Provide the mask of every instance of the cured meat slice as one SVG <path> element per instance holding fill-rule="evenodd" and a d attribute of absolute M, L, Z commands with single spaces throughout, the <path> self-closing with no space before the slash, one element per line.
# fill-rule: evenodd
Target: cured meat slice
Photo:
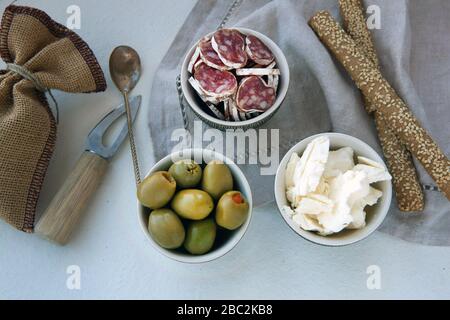
<path fill-rule="evenodd" d="M 238 109 L 234 100 L 235 99 L 232 99 L 228 100 L 228 106 L 230 114 L 232 120 L 236 122 L 241 121 L 240 114 L 239 110 Z"/>
<path fill-rule="evenodd" d="M 237 81 L 235 76 L 231 72 L 227 71 L 223 71 L 212 68 L 203 63 L 196 68 L 195 72 L 194 77 L 198 82 L 203 91 L 209 96 L 220 99 L 228 97 L 235 94 L 237 89 Z"/>
<path fill-rule="evenodd" d="M 239 76 L 248 76 L 252 75 L 259 76 L 269 76 L 280 75 L 280 70 L 278 69 L 264 68 L 243 68 L 241 69 L 237 69 L 236 71 L 236 75 Z"/>
<path fill-rule="evenodd" d="M 247 63 L 248 59 L 245 50 L 245 40 L 243 36 L 239 31 L 232 29 L 219 29 L 213 36 L 211 43 L 213 48 L 218 54 L 223 63 L 228 67 L 236 69 L 244 67 Z"/>
<path fill-rule="evenodd" d="M 206 104 L 209 109 L 214 115 L 216 117 L 221 120 L 225 120 L 225 118 L 223 114 L 221 112 L 213 103 L 207 102 L 206 103 Z"/>
<path fill-rule="evenodd" d="M 215 97 L 208 96 L 206 92 L 202 89 L 198 81 L 192 77 L 188 80 L 189 82 L 193 88 L 197 93 L 204 103 L 211 103 L 215 105 L 219 104 L 221 101 L 221 100 Z"/>
<path fill-rule="evenodd" d="M 207 65 L 213 68 L 220 70 L 228 70 L 231 68 L 224 64 L 217 53 L 213 48 L 210 39 L 204 39 L 200 41 L 198 46 L 201 60 Z"/>
<path fill-rule="evenodd" d="M 272 75 L 274 76 L 269 75 L 268 78 L 268 85 L 274 88 L 277 93 L 278 90 L 279 80 L 279 76 L 277 75 Z"/>
<path fill-rule="evenodd" d="M 255 76 L 251 76 L 242 80 L 238 89 L 236 97 L 236 102 L 237 106 L 241 111 L 246 112 L 254 111 L 259 112 L 264 112 L 268 110 L 274 103 L 276 99 L 276 92 L 274 88 L 267 85 L 261 77 Z"/>
<path fill-rule="evenodd" d="M 240 119 L 243 121 L 248 120 L 245 112 L 240 111 L 239 114 Z"/>
<path fill-rule="evenodd" d="M 274 56 L 272 52 L 260 39 L 255 36 L 251 35 L 247 35 L 245 40 L 246 44 L 246 52 L 248 55 L 248 57 L 256 63 L 261 65 L 266 66 L 270 64 L 275 60 Z"/>
<path fill-rule="evenodd" d="M 273 62 L 266 66 L 266 68 L 272 69 L 275 68 L 276 64 L 276 61 L 273 61 Z"/>
<path fill-rule="evenodd" d="M 229 104 L 231 99 L 229 99 L 224 101 L 224 116 L 226 121 L 230 121 L 231 120 L 230 113 L 230 109 Z"/>
<path fill-rule="evenodd" d="M 195 64 L 199 61 L 200 57 L 200 51 L 199 47 L 197 47 L 194 52 L 193 56 L 191 58 L 189 63 L 188 68 L 189 73 L 193 74 L 194 72 L 194 68 Z"/>
<path fill-rule="evenodd" d="M 203 62 L 200 58 L 199 56 L 199 58 L 196 63 L 195 63 L 193 67 L 193 72 L 191 73 L 195 74 L 195 73 L 199 67 L 199 66 L 203 64 Z"/>

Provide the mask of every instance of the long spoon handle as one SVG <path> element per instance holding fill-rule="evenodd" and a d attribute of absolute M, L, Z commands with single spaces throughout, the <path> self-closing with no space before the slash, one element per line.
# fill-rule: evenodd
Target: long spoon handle
<path fill-rule="evenodd" d="M 128 130 L 128 134 L 129 138 L 132 157 L 134 171 L 136 183 L 137 186 L 141 183 L 139 165 L 134 137 L 133 128 L 133 124 L 130 106 L 129 103 L 129 97 L 127 92 L 124 92 L 123 94 L 125 105 L 127 118 Z"/>

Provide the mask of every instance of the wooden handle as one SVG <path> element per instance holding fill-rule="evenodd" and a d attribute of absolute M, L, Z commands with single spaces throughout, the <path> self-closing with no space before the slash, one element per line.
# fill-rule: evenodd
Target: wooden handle
<path fill-rule="evenodd" d="M 90 198 L 96 190 L 100 183 L 107 168 L 108 161 L 95 154 L 86 151 L 81 156 L 72 172 L 51 202 L 49 206 L 35 227 L 35 233 L 47 239 L 62 245 L 67 243 L 71 234 L 83 212 Z"/>

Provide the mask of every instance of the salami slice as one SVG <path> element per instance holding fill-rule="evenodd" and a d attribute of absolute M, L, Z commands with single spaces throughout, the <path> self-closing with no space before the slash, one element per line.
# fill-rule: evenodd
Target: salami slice
<path fill-rule="evenodd" d="M 230 111 L 230 107 L 229 107 L 231 99 L 229 99 L 224 101 L 224 116 L 226 121 L 231 121 Z"/>
<path fill-rule="evenodd" d="M 220 70 L 228 70 L 231 68 L 224 64 L 217 53 L 213 48 L 210 39 L 204 39 L 200 41 L 198 46 L 201 60 L 207 65 L 213 68 Z"/>
<path fill-rule="evenodd" d="M 248 120 L 245 112 L 239 111 L 239 116 L 242 121 Z"/>
<path fill-rule="evenodd" d="M 266 68 L 271 69 L 275 68 L 276 64 L 276 61 L 273 61 L 273 62 L 266 66 Z"/>
<path fill-rule="evenodd" d="M 278 90 L 279 80 L 279 76 L 277 75 L 272 75 L 274 76 L 269 75 L 268 78 L 268 85 L 274 88 L 277 93 Z"/>
<path fill-rule="evenodd" d="M 208 96 L 206 92 L 202 89 L 198 81 L 192 77 L 188 79 L 188 81 L 196 92 L 202 101 L 206 103 L 211 103 L 215 105 L 219 104 L 221 101 L 221 100 L 215 97 Z"/>
<path fill-rule="evenodd" d="M 280 75 L 280 70 L 278 69 L 264 68 L 243 68 L 241 69 L 237 69 L 236 71 L 236 75 L 239 76 L 248 76 L 252 75 L 259 76 L 269 76 Z"/>
<path fill-rule="evenodd" d="M 215 104 L 208 102 L 206 102 L 206 104 L 209 109 L 213 113 L 215 117 L 221 120 L 225 120 L 225 118 L 223 114 L 220 111 L 215 105 Z"/>
<path fill-rule="evenodd" d="M 235 76 L 231 72 L 227 71 L 223 71 L 212 68 L 203 63 L 196 68 L 195 72 L 194 77 L 198 82 L 203 91 L 209 96 L 220 99 L 228 97 L 236 93 L 237 87 L 237 81 Z"/>
<path fill-rule="evenodd" d="M 261 77 L 257 76 L 250 76 L 242 80 L 238 89 L 236 97 L 236 102 L 237 106 L 241 111 L 246 112 L 256 111 L 257 112 L 264 112 L 268 110 L 274 103 L 276 99 L 276 92 L 274 88 L 267 85 Z"/>
<path fill-rule="evenodd" d="M 244 38 L 240 32 L 236 30 L 230 29 L 219 29 L 213 36 L 211 43 L 213 48 L 218 54 L 223 63 L 228 67 L 236 69 L 244 67 L 247 63 L 248 59 L 245 50 L 245 42 Z"/>
<path fill-rule="evenodd" d="M 194 68 L 195 64 L 199 61 L 200 57 L 200 50 L 198 46 L 194 52 L 193 56 L 191 58 L 189 63 L 188 68 L 189 73 L 193 74 L 194 72 Z"/>
<path fill-rule="evenodd" d="M 240 114 L 239 110 L 238 109 L 234 100 L 235 99 L 232 99 L 228 100 L 228 106 L 231 118 L 233 121 L 237 122 L 241 121 Z"/>
<path fill-rule="evenodd" d="M 245 40 L 246 44 L 246 52 L 249 58 L 254 61 L 254 62 L 263 66 L 267 66 L 274 61 L 274 56 L 270 49 L 258 38 L 252 35 L 248 35 Z"/>

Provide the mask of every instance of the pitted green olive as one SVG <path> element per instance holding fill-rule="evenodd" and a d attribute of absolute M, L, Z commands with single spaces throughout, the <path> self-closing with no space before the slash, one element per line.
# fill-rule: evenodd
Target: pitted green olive
<path fill-rule="evenodd" d="M 220 199 L 217 205 L 216 212 L 216 221 L 218 225 L 229 230 L 234 230 L 241 226 L 246 220 L 248 216 L 249 210 L 249 204 L 241 193 L 237 191 L 232 191 L 224 194 Z"/>
<path fill-rule="evenodd" d="M 180 247 L 183 243 L 185 239 L 185 230 L 183 225 L 180 219 L 172 210 L 168 209 L 159 209 L 153 211 L 150 215 L 149 219 L 148 228 L 154 240 L 162 247 L 166 249 L 175 249 Z"/>
<path fill-rule="evenodd" d="M 211 250 L 213 246 L 215 241 L 217 228 L 214 220 L 210 218 L 205 220 L 191 222 L 188 228 L 185 242 L 184 246 L 188 252 L 195 255 L 199 255 L 204 254 Z"/>
<path fill-rule="evenodd" d="M 176 182 L 172 176 L 168 172 L 164 171 L 160 171 L 154 173 L 145 179 L 138 185 L 137 196 L 140 202 L 145 206 L 151 209 L 158 209 L 163 207 L 169 203 L 175 193 L 176 189 Z"/>
<path fill-rule="evenodd" d="M 201 220 L 207 217 L 211 213 L 214 208 L 214 204 L 213 200 L 209 194 L 201 190 L 191 189 L 186 189 L 178 192 L 175 196 L 172 201 L 171 206 L 175 212 L 183 218 L 193 220 Z"/>
<path fill-rule="evenodd" d="M 200 183 L 202 176 L 202 170 L 200 166 L 196 162 L 192 160 L 180 160 L 175 163 L 170 167 L 169 172 L 173 177 L 176 181 L 179 188 L 192 188 L 196 186 Z"/>
<path fill-rule="evenodd" d="M 210 194 L 215 200 L 219 200 L 224 193 L 233 189 L 233 178 L 230 170 L 227 165 L 220 161 L 215 160 L 212 161 L 205 167 L 202 180 L 202 189 Z"/>

